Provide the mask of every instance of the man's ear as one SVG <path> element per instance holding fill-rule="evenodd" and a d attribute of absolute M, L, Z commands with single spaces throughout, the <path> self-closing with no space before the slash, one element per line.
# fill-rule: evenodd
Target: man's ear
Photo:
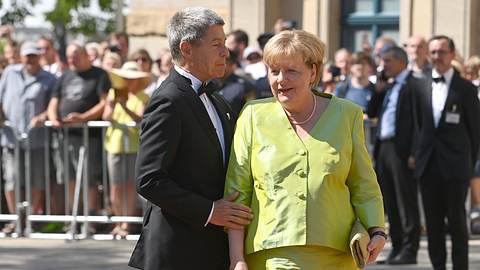
<path fill-rule="evenodd" d="M 180 48 L 181 53 L 183 57 L 183 58 L 187 59 L 191 58 L 192 54 L 192 45 L 191 43 L 186 41 L 182 41 L 179 46 Z"/>

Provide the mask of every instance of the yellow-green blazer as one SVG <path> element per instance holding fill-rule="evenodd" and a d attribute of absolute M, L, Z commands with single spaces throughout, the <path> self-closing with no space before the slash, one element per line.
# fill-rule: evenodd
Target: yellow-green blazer
<path fill-rule="evenodd" d="M 239 190 L 240 195 L 237 201 L 252 208 L 255 216 L 247 231 L 245 246 L 246 254 L 270 248 L 299 245 L 313 245 L 326 246 L 347 252 L 350 230 L 357 215 L 365 227 L 384 226 L 384 218 L 382 197 L 370 159 L 365 146 L 362 109 L 351 102 L 325 94 L 317 94 L 331 99 L 328 106 L 306 139 L 301 140 L 293 129 L 280 104 L 273 98 L 252 101 L 247 104 L 238 119 L 226 178 L 225 195 Z"/>

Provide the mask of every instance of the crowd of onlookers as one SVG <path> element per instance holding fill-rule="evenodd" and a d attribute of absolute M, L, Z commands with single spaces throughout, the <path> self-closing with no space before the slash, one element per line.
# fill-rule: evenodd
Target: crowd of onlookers
<path fill-rule="evenodd" d="M 0 49 L 0 97 L 2 119 L 14 127 L 14 133 L 4 127 L 1 138 L 3 177 L 2 189 L 6 201 L 0 213 L 16 213 L 17 201 L 24 199 L 25 194 L 20 191 L 21 198 L 15 198 L 15 187 L 19 182 L 24 189 L 25 164 L 26 145 L 20 144 L 19 161 L 14 153 L 18 133 L 29 132 L 29 146 L 31 158 L 31 208 L 33 214 L 44 214 L 48 207 L 53 214 L 70 213 L 73 205 L 74 185 L 80 150 L 84 144 L 82 130 L 71 127 L 75 124 L 104 119 L 113 123 L 103 134 L 99 128 L 89 129 L 87 150 L 89 189 L 88 203 L 91 215 L 101 215 L 101 209 L 109 209 L 109 214 L 123 216 L 140 216 L 141 207 L 135 191 L 134 176 L 135 154 L 138 148 L 138 127 L 126 126 L 132 122 L 140 122 L 144 108 L 156 88 L 165 80 L 173 66 L 171 54 L 168 49 L 162 49 L 155 55 L 143 49 L 131 52 L 129 48 L 129 36 L 124 33 L 113 33 L 106 41 L 83 44 L 72 42 L 67 46 L 65 62 L 61 60 L 54 41 L 48 37 L 42 37 L 37 40 L 20 42 L 13 40 L 12 28 L 2 27 L 0 31 L 1 40 Z M 391 38 L 384 36 L 378 38 L 373 46 L 363 43 L 361 51 L 353 52 L 343 48 L 335 52 L 334 58 L 325 65 L 321 82 L 315 89 L 350 100 L 363 108 L 365 119 L 369 119 L 369 104 L 375 93 L 392 83 L 383 69 L 383 53 L 393 47 L 402 47 L 408 55 L 408 69 L 419 79 L 430 76 L 433 67 L 429 59 L 428 41 L 422 36 L 412 36 L 403 44 L 398 44 Z M 229 50 L 225 75 L 216 81 L 220 93 L 230 104 L 237 115 L 248 100 L 272 96 L 268 82 L 268 70 L 262 59 L 262 50 L 267 41 L 279 31 L 295 28 L 295 22 L 278 19 L 274 31 L 260 34 L 253 43 L 245 31 L 235 30 L 227 34 L 226 45 Z M 478 88 L 480 84 L 480 56 L 473 56 L 465 60 L 457 53 L 452 63 L 456 71 L 464 78 L 470 81 Z M 480 180 L 472 181 L 472 212 L 480 211 Z M 44 154 L 47 140 L 51 142 L 52 156 L 51 176 L 45 175 Z M 120 223 L 109 229 L 114 234 L 125 236 L 130 230 L 128 223 Z M 43 123 L 49 119 L 54 129 L 49 138 L 44 138 Z M 15 223 L 6 223 L 2 232 L 11 233 L 15 230 Z M 108 190 L 109 203 L 105 206 L 99 196 Z M 107 171 L 108 188 L 103 186 L 102 178 L 104 167 Z M 51 181 L 51 194 L 45 194 L 45 181 Z M 102 150 L 107 152 L 106 167 L 102 162 Z M 45 195 L 51 196 L 51 205 L 45 206 Z"/>
<path fill-rule="evenodd" d="M 72 212 L 80 149 L 85 148 L 87 170 L 89 215 L 99 215 L 102 209 L 107 209 L 109 215 L 127 216 L 138 216 L 141 212 L 135 190 L 133 172 L 136 152 L 138 147 L 138 127 L 134 124 L 140 122 L 145 106 L 153 92 L 168 75 L 173 65 L 170 53 L 167 49 L 162 50 L 154 57 L 145 49 L 129 52 L 129 36 L 124 33 L 114 33 L 102 42 L 79 43 L 74 41 L 68 44 L 65 52 L 66 58 L 62 60 L 53 40 L 48 37 L 18 42 L 13 39 L 12 27 L 1 27 L 3 52 L 0 56 L 1 73 L 0 88 L 2 131 L 1 141 L 2 151 L 2 213 L 17 213 L 17 202 L 26 200 L 28 195 L 32 214 L 68 214 Z M 85 146 L 84 135 L 79 124 L 106 119 L 112 125 L 102 132 L 101 128 L 91 127 L 88 132 L 88 147 Z M 112 233 L 124 236 L 129 233 L 128 223 L 119 223 L 112 229 Z M 15 232 L 17 222 L 7 222 L 1 231 L 8 234 Z M 25 194 L 27 162 L 29 169 L 31 194 Z M 50 121 L 52 128 L 50 134 L 45 132 L 45 121 Z M 101 193 L 109 198 L 107 206 L 101 198 Z M 35 231 L 42 228 L 41 224 L 34 224 Z M 105 174 L 109 178 L 109 183 L 102 182 Z M 22 140 L 21 134 L 28 134 L 28 140 Z M 49 192 L 45 192 L 47 180 L 50 185 Z M 46 205 L 46 195 L 50 198 L 50 205 Z M 50 158 L 46 160 L 46 151 L 51 153 Z M 104 149 L 106 153 L 105 163 L 102 158 Z M 20 182 L 18 194 L 15 189 Z"/>

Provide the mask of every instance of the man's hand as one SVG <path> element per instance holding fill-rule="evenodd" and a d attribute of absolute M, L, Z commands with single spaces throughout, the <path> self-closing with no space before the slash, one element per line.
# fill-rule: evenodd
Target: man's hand
<path fill-rule="evenodd" d="M 214 208 L 210 223 L 216 225 L 234 229 L 241 229 L 245 226 L 249 224 L 253 218 L 253 215 L 251 209 L 243 205 L 232 202 L 239 196 L 239 192 L 235 192 L 235 193 L 214 202 Z"/>
<path fill-rule="evenodd" d="M 53 128 L 61 128 L 62 126 L 62 122 L 58 120 L 51 120 L 51 124 Z"/>
<path fill-rule="evenodd" d="M 411 169 L 415 169 L 415 164 L 416 166 L 415 159 L 413 156 L 409 156 L 408 159 L 408 167 Z"/>
<path fill-rule="evenodd" d="M 77 112 L 71 112 L 73 113 L 69 113 L 63 120 L 63 122 L 68 123 L 76 123 L 85 122 L 85 120 L 82 114 Z"/>
<path fill-rule="evenodd" d="M 46 117 L 42 115 L 37 115 L 32 118 L 30 122 L 30 128 L 41 127 L 42 127 L 45 121 L 46 121 Z"/>

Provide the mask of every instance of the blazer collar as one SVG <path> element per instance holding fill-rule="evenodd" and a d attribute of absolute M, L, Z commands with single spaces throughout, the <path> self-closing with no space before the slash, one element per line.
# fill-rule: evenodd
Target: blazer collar
<path fill-rule="evenodd" d="M 178 73 L 176 69 L 172 69 L 168 78 L 175 83 L 180 91 L 182 91 L 183 95 L 186 99 L 188 104 L 192 110 L 195 117 L 202 127 L 202 128 L 206 133 L 211 142 L 215 147 L 220 161 L 223 165 L 223 156 L 221 146 L 213 124 L 203 103 L 200 98 L 197 94 L 192 88 L 190 79 Z M 219 106 L 217 101 L 213 98 L 209 100 L 211 100 L 221 120 L 224 131 L 224 138 L 226 138 L 227 134 L 225 131 L 228 129 L 224 123 L 226 116 L 219 110 Z M 227 140 L 226 145 L 227 147 Z"/>
<path fill-rule="evenodd" d="M 437 129 L 443 125 L 445 120 L 446 113 L 450 110 L 454 103 L 455 102 L 457 93 L 456 92 L 459 76 L 457 72 L 452 69 L 451 69 L 444 74 L 446 82 L 449 83 L 448 93 L 447 96 L 443 110 L 438 124 Z M 427 92 L 430 94 L 429 96 L 430 106 L 431 104 L 432 87 L 431 81 L 431 77 L 430 79 L 430 84 L 429 82 L 430 89 L 431 90 Z M 446 74 L 450 72 L 451 70 L 452 74 Z M 433 111 L 432 113 L 432 120 L 433 118 Z M 450 82 L 448 81 L 450 78 Z"/>
<path fill-rule="evenodd" d="M 456 100 L 456 94 L 457 96 L 456 89 L 458 89 L 457 83 L 458 85 L 458 79 L 460 78 L 458 73 L 452 71 L 451 80 L 450 85 L 449 83 L 449 88 L 444 108 L 442 112 L 441 121 L 444 121 L 445 116 L 446 112 L 451 110 L 452 107 Z M 445 79 L 448 80 L 448 78 Z"/>
<path fill-rule="evenodd" d="M 190 85 L 193 90 L 198 93 L 198 89 L 201 87 L 202 83 L 199 79 L 192 74 L 186 70 L 176 65 L 174 65 L 174 68 L 177 73 L 182 76 L 190 80 Z"/>

